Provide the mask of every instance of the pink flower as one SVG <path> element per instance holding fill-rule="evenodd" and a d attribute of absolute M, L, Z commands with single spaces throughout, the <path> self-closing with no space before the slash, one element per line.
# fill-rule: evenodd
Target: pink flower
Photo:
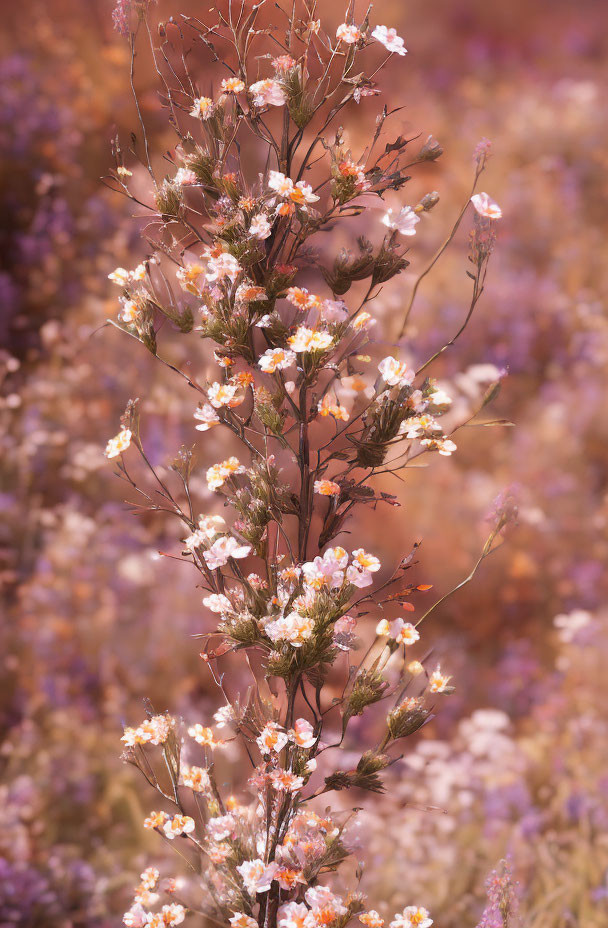
<path fill-rule="evenodd" d="M 439 664 L 429 677 L 429 688 L 432 693 L 440 693 L 445 692 L 451 678 L 452 677 L 442 673 Z"/>
<path fill-rule="evenodd" d="M 308 749 L 314 746 L 316 740 L 313 727 L 307 720 L 300 718 L 294 724 L 294 728 L 289 733 L 289 738 L 299 747 Z"/>
<path fill-rule="evenodd" d="M 147 923 L 147 912 L 138 902 L 130 908 L 130 910 L 124 913 L 123 918 L 123 924 L 128 928 L 144 928 Z"/>
<path fill-rule="evenodd" d="M 195 173 L 191 169 L 182 167 L 178 169 L 174 177 L 174 182 L 179 185 L 183 186 L 194 185 L 198 183 L 198 179 Z"/>
<path fill-rule="evenodd" d="M 180 924 L 184 921 L 186 912 L 185 908 L 181 904 L 173 903 L 168 905 L 164 905 L 161 910 L 162 920 L 162 924 L 168 928 L 172 928 Z"/>
<path fill-rule="evenodd" d="M 252 897 L 258 892 L 265 892 L 269 890 L 275 873 L 278 867 L 277 863 L 272 863 L 266 866 L 260 858 L 244 862 L 236 868 L 241 875 L 245 888 Z"/>
<path fill-rule="evenodd" d="M 210 570 L 215 570 L 226 565 L 230 558 L 241 559 L 247 557 L 251 551 L 251 546 L 240 544 L 236 539 L 231 536 L 223 536 L 216 540 L 209 549 L 203 552 L 203 556 Z"/>
<path fill-rule="evenodd" d="M 353 45 L 360 41 L 363 35 L 357 26 L 343 23 L 337 28 L 336 34 L 336 38 L 346 44 Z"/>
<path fill-rule="evenodd" d="M 372 37 L 382 44 L 389 52 L 404 56 L 407 52 L 404 46 L 404 40 L 398 36 L 396 30 L 393 28 L 388 29 L 386 26 L 378 25 L 372 33 Z"/>
<path fill-rule="evenodd" d="M 304 778 L 295 775 L 289 771 L 281 769 L 276 769 L 270 775 L 270 779 L 275 790 L 282 792 L 296 792 L 301 789 L 304 784 Z"/>
<path fill-rule="evenodd" d="M 390 928 L 430 928 L 434 921 L 429 916 L 430 914 L 426 908 L 415 906 L 409 906 L 404 909 L 402 913 L 396 915 L 394 920 L 390 924 Z"/>
<path fill-rule="evenodd" d="M 230 384 L 215 382 L 208 388 L 208 396 L 210 404 L 217 409 L 224 406 L 233 407 L 240 405 L 244 400 L 244 394 L 239 394 L 240 384 Z"/>
<path fill-rule="evenodd" d="M 256 740 L 256 742 L 262 754 L 269 755 L 272 753 L 278 753 L 285 747 L 288 742 L 288 735 L 274 722 L 268 722 Z"/>
<path fill-rule="evenodd" d="M 323 479 L 325 480 L 320 480 L 314 481 L 314 492 L 320 495 L 327 496 L 339 496 L 341 490 L 340 485 L 333 481 Z"/>
<path fill-rule="evenodd" d="M 257 920 L 242 912 L 237 912 L 229 919 L 230 925 L 234 928 L 258 928 L 258 924 Z"/>
<path fill-rule="evenodd" d="M 397 386 L 401 387 L 411 384 L 415 376 L 415 372 L 404 362 L 397 361 L 393 356 L 386 356 L 378 365 L 378 369 L 386 383 L 391 386 Z"/>
<path fill-rule="evenodd" d="M 288 53 L 274 58 L 271 63 L 274 69 L 277 71 L 285 73 L 296 66 L 296 61 Z"/>
<path fill-rule="evenodd" d="M 221 419 L 209 403 L 205 403 L 198 407 L 194 413 L 194 418 L 200 421 L 200 425 L 195 426 L 196 430 L 205 431 L 220 423 Z"/>
<path fill-rule="evenodd" d="M 272 225 L 267 216 L 263 213 L 259 213 L 252 217 L 249 229 L 250 234 L 259 239 L 264 240 L 269 237 L 272 231 Z"/>
<path fill-rule="evenodd" d="M 411 236 L 417 233 L 415 227 L 420 220 L 418 216 L 410 206 L 404 206 L 396 218 L 393 218 L 393 211 L 389 208 L 382 220 L 382 223 L 392 230 L 397 230 L 401 235 Z"/>
<path fill-rule="evenodd" d="M 494 220 L 502 218 L 502 211 L 498 204 L 485 192 L 472 195 L 471 201 L 478 214 L 486 218 Z"/>
<path fill-rule="evenodd" d="M 167 838 L 172 840 L 176 837 L 193 832 L 195 828 L 195 822 L 191 817 L 182 815 L 176 815 L 164 823 L 163 830 Z"/>
<path fill-rule="evenodd" d="M 290 350 L 277 347 L 266 350 L 257 363 L 263 372 L 271 374 L 278 370 L 282 370 L 288 367 L 294 363 L 296 359 L 295 353 Z"/>
<path fill-rule="evenodd" d="M 129 429 L 124 429 L 116 436 L 108 441 L 105 451 L 105 456 L 110 459 L 116 457 L 128 449 L 131 443 L 132 433 Z"/>
<path fill-rule="evenodd" d="M 304 928 L 305 921 L 309 913 L 308 907 L 303 903 L 290 902 L 281 906 L 278 911 L 278 928 Z"/>
<path fill-rule="evenodd" d="M 274 79 L 265 79 L 250 85 L 249 90 L 253 97 L 253 102 L 255 106 L 260 107 L 269 105 L 276 106 L 281 106 L 285 104 L 286 100 L 284 91 L 280 84 Z"/>

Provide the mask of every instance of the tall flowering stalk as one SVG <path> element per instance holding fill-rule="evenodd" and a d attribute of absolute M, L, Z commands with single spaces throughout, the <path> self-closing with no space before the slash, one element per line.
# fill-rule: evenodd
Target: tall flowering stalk
<path fill-rule="evenodd" d="M 451 692 L 450 675 L 411 656 L 430 608 L 415 622 L 411 596 L 431 588 L 408 580 L 415 549 L 383 572 L 380 560 L 357 541 L 347 549 L 339 543 L 362 506 L 399 505 L 395 497 L 375 487 L 374 477 L 402 472 L 424 453 L 451 454 L 457 446 L 439 422 L 451 399 L 424 371 L 460 332 L 417 369 L 398 351 L 382 352 L 370 308 L 381 287 L 408 267 L 404 244 L 412 241 L 418 222 L 439 200 L 433 191 L 412 206 L 385 209 L 373 232 L 377 244 L 359 234 L 356 248 L 327 261 L 326 233 L 339 223 L 367 218 L 367 205 L 405 187 L 413 166 L 439 158 L 442 150 L 431 138 L 413 155 L 411 139 L 382 141 L 390 114 L 383 106 L 364 152 L 354 155 L 338 122 L 365 98 L 381 93 L 374 79 L 390 56 L 407 53 L 394 29 L 357 19 L 353 2 L 336 30 L 324 31 L 314 0 L 290 3 L 288 9 L 228 0 L 208 26 L 191 16 L 159 27 L 160 45 L 155 43 L 144 3 L 121 4 L 117 23 L 130 36 L 134 61 L 137 33 L 148 33 L 172 127 L 179 137 L 172 176 L 156 177 L 142 121 L 141 160 L 153 183 L 154 203 L 146 203 L 129 188 L 132 173 L 117 142 L 112 184 L 151 214 L 146 233 L 151 255 L 133 270 L 118 268 L 109 276 L 121 289 L 118 325 L 196 391 L 199 403 L 193 414 L 198 431 L 226 428 L 241 443 L 243 453 L 207 464 L 206 484 L 233 517 L 199 513 L 190 479 L 196 467 L 192 452 L 182 449 L 173 465 L 178 489 L 155 471 L 141 440 L 137 402 L 131 402 L 106 452 L 149 509 L 171 511 L 186 527 L 181 557 L 198 569 L 206 609 L 220 618 L 216 631 L 206 637 L 202 655 L 224 701 L 213 717 L 183 728 L 170 714 L 154 714 L 123 734 L 127 756 L 162 797 L 163 807 L 144 822 L 185 856 L 192 875 L 183 884 L 161 883 L 154 867 L 146 870 L 124 923 L 132 928 L 181 924 L 188 911 L 233 928 L 343 928 L 354 917 L 370 928 L 385 924 L 357 891 L 340 896 L 322 880 L 350 855 L 347 820 L 313 801 L 332 792 L 350 789 L 382 791 L 382 771 L 394 763 L 401 741 L 428 722 L 436 695 Z M 161 356 L 158 337 L 166 322 L 176 331 L 213 343 L 217 374 L 205 384 Z M 481 295 L 499 207 L 472 188 L 475 223 L 470 255 L 473 292 L 463 331 Z M 328 767 L 325 753 L 344 745 L 351 720 L 382 701 L 388 705 L 379 738 L 348 770 Z M 241 743 L 254 799 L 249 803 L 222 795 L 213 757 L 236 738 Z M 254 684 L 234 699 L 219 667 L 223 655 L 241 651 Z M 174 43 L 178 35 L 186 51 L 201 46 L 226 73 L 212 93 L 207 75 L 196 75 Z M 155 490 L 138 489 L 123 455 L 133 445 L 155 479 Z M 433 923 L 426 908 L 409 903 L 390 928 L 427 928 Z M 358 618 L 371 615 L 376 636 L 361 658 L 352 661 Z M 506 519 L 500 515 L 478 562 L 489 554 Z M 487 147 L 476 152 L 475 185 L 486 164 Z M 160 887 L 173 896 L 163 905 Z"/>

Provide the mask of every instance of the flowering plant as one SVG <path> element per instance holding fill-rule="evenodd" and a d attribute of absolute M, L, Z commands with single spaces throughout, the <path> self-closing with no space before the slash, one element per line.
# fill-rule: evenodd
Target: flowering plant
<path fill-rule="evenodd" d="M 214 716 L 217 731 L 196 721 L 184 733 L 175 717 L 150 710 L 146 721 L 125 730 L 126 759 L 138 767 L 170 809 L 153 812 L 143 823 L 177 848 L 192 872 L 189 881 L 160 883 L 157 869 L 147 868 L 123 923 L 132 928 L 181 924 L 188 911 L 233 928 L 342 928 L 355 916 L 369 928 L 382 928 L 384 921 L 357 890 L 341 896 L 321 881 L 350 855 L 349 818 L 314 804 L 320 795 L 351 789 L 382 791 L 382 772 L 397 760 L 393 748 L 430 720 L 434 696 L 452 691 L 449 674 L 409 655 L 420 638 L 419 625 L 445 596 L 411 623 L 412 600 L 431 586 L 409 581 L 417 546 L 386 573 L 378 558 L 357 543 L 350 551 L 337 542 L 360 508 L 400 504 L 373 479 L 402 472 L 425 453 L 453 454 L 456 444 L 440 423 L 451 398 L 425 371 L 463 332 L 481 295 L 500 208 L 486 193 L 474 193 L 487 159 L 487 144 L 476 150 L 469 278 L 473 285 L 470 306 L 460 330 L 435 354 L 416 367 L 410 346 L 384 351 L 369 308 L 382 287 L 408 267 L 403 246 L 439 199 L 432 191 L 413 206 L 384 210 L 379 245 L 359 234 L 356 252 L 344 250 L 328 265 L 321 234 L 368 216 L 368 205 L 406 186 L 412 166 L 438 159 L 442 150 L 430 137 L 414 156 L 405 137 L 381 144 L 390 114 L 384 106 L 365 151 L 355 157 L 337 120 L 341 113 L 380 93 L 374 78 L 389 58 L 373 63 L 379 48 L 402 57 L 407 51 L 393 28 L 356 21 L 354 2 L 337 30 L 323 30 L 314 0 L 293 4 L 280 29 L 264 19 L 265 3 L 229 2 L 212 26 L 192 17 L 160 25 L 161 45 L 154 44 L 145 3 L 121 4 L 115 21 L 129 34 L 134 62 L 137 33 L 147 31 L 177 145 L 170 157 L 176 173 L 157 179 L 142 119 L 142 163 L 154 184 L 152 205 L 131 190 L 129 169 L 117 142 L 113 186 L 151 214 L 145 233 L 151 254 L 133 270 L 118 268 L 108 276 L 121 290 L 118 326 L 197 392 L 196 429 L 204 434 L 224 426 L 243 449 L 206 468 L 207 495 L 236 515 L 230 523 L 217 512 L 198 514 L 193 450 L 182 449 L 172 466 L 180 491 L 151 463 L 142 438 L 137 400 L 129 403 L 119 433 L 105 449 L 122 478 L 143 497 L 143 509 L 171 511 L 186 528 L 181 557 L 199 571 L 206 609 L 220 617 L 217 629 L 206 637 L 201 654 L 224 699 Z M 349 769 L 328 768 L 325 753 L 344 745 L 351 721 L 375 704 L 391 700 L 381 736 Z M 215 372 L 206 383 L 158 353 L 162 327 L 214 343 Z M 247 782 L 255 798 L 249 805 L 223 795 L 214 759 L 235 740 L 252 766 Z M 227 69 L 216 94 L 201 95 L 190 61 L 200 48 Z M 218 664 L 232 652 L 242 652 L 253 681 L 247 692 L 232 698 Z M 409 904 L 391 921 L 391 928 L 428 928 L 433 922 L 426 907 Z M 361 659 L 352 663 L 358 620 L 375 611 L 375 637 Z M 133 445 L 156 482 L 156 491 L 140 489 L 124 456 Z M 447 240 L 417 280 L 400 326 L 404 330 L 419 283 L 448 246 L 464 215 L 468 200 Z M 507 517 L 502 509 L 477 564 L 489 555 Z M 467 423 L 493 398 L 493 384 Z M 162 887 L 172 898 L 154 913 Z"/>

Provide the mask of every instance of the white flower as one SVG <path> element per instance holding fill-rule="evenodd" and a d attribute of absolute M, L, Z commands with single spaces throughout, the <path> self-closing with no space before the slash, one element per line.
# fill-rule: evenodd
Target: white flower
<path fill-rule="evenodd" d="M 315 557 L 313 561 L 305 563 L 302 567 L 302 572 L 305 584 L 313 589 L 319 589 L 325 585 L 338 589 L 343 584 L 344 573 L 348 560 L 348 553 L 340 546 L 327 549 L 322 556 Z"/>
<path fill-rule="evenodd" d="M 233 384 L 214 382 L 207 391 L 209 400 L 212 406 L 218 409 L 224 406 L 233 407 L 240 405 L 244 399 L 244 395 L 239 393 L 241 388 L 240 384 Z"/>
<path fill-rule="evenodd" d="M 302 776 L 297 776 L 289 771 L 280 768 L 274 770 L 270 775 L 270 779 L 274 788 L 278 791 L 289 792 L 295 792 L 301 789 L 304 784 L 304 780 Z"/>
<path fill-rule="evenodd" d="M 433 417 L 427 414 L 411 417 L 403 421 L 400 425 L 398 435 L 404 435 L 409 439 L 414 439 L 419 437 L 425 432 L 441 431 L 439 424 Z"/>
<path fill-rule="evenodd" d="M 145 928 L 147 921 L 147 913 L 140 903 L 135 903 L 130 910 L 124 913 L 122 921 L 126 928 Z"/>
<path fill-rule="evenodd" d="M 209 403 L 205 403 L 197 408 L 193 415 L 196 420 L 200 421 L 200 425 L 195 426 L 196 430 L 205 431 L 220 423 L 221 419 L 213 408 Z"/>
<path fill-rule="evenodd" d="M 285 104 L 286 100 L 285 93 L 282 87 L 276 80 L 270 79 L 265 79 L 256 82 L 249 87 L 249 91 L 253 96 L 253 101 L 254 105 L 260 107 L 268 105 L 281 106 Z"/>
<path fill-rule="evenodd" d="M 242 912 L 236 912 L 233 916 L 229 918 L 230 925 L 234 928 L 258 928 L 258 924 L 257 920 Z"/>
<path fill-rule="evenodd" d="M 271 374 L 278 370 L 282 370 L 288 367 L 294 363 L 296 359 L 294 351 L 278 347 L 266 350 L 257 363 L 263 372 Z"/>
<path fill-rule="evenodd" d="M 245 89 L 245 85 L 243 81 L 236 77 L 229 77 L 231 78 L 226 78 L 221 81 L 220 88 L 223 93 L 230 94 L 236 94 L 240 93 Z"/>
<path fill-rule="evenodd" d="M 241 559 L 247 557 L 251 551 L 251 545 L 241 545 L 236 539 L 231 536 L 223 536 L 214 542 L 210 548 L 203 553 L 204 558 L 210 570 L 214 570 L 223 566 L 227 563 L 229 558 Z"/>
<path fill-rule="evenodd" d="M 202 602 L 209 610 L 215 613 L 224 613 L 232 610 L 232 606 L 230 600 L 223 594 L 211 594 L 204 598 Z"/>
<path fill-rule="evenodd" d="M 278 914 L 278 928 L 304 928 L 305 921 L 309 913 L 308 907 L 304 903 L 290 902 L 279 907 Z"/>
<path fill-rule="evenodd" d="M 429 913 L 427 909 L 423 907 L 413 906 L 408 906 L 400 913 L 396 915 L 394 920 L 390 924 L 389 928 L 430 928 L 434 920 L 429 917 Z"/>
<path fill-rule="evenodd" d="M 323 321 L 331 323 L 337 323 L 344 322 L 348 317 L 348 310 L 343 300 L 331 300 L 327 299 L 322 302 L 320 314 Z"/>
<path fill-rule="evenodd" d="M 200 723 L 196 723 L 193 725 L 188 727 L 188 735 L 193 738 L 198 744 L 212 748 L 222 746 L 224 742 L 216 740 L 213 732 L 211 728 L 204 726 Z"/>
<path fill-rule="evenodd" d="M 277 171 L 271 170 L 268 176 L 268 186 L 280 196 L 285 198 L 289 196 L 294 188 L 293 180 L 282 173 Z"/>
<path fill-rule="evenodd" d="M 502 218 L 502 211 L 498 204 L 485 192 L 478 193 L 480 194 L 475 194 L 470 198 L 473 205 L 478 214 L 482 216 L 494 220 Z"/>
<path fill-rule="evenodd" d="M 210 789 L 210 779 L 207 769 L 196 766 L 182 766 L 181 771 L 182 781 L 184 785 L 196 792 L 204 792 Z"/>
<path fill-rule="evenodd" d="M 198 530 L 205 539 L 211 540 L 215 537 L 225 524 L 225 520 L 222 516 L 216 515 L 211 516 L 199 516 L 198 526 Z"/>
<path fill-rule="evenodd" d="M 358 27 L 344 23 L 338 26 L 335 37 L 346 44 L 352 45 L 357 43 L 362 38 L 362 34 Z"/>
<path fill-rule="evenodd" d="M 275 873 L 278 868 L 278 864 L 274 863 L 266 866 L 260 858 L 244 862 L 236 868 L 241 875 L 245 887 L 248 893 L 253 896 L 258 892 L 264 892 L 268 891 Z"/>
<path fill-rule="evenodd" d="M 198 179 L 195 173 L 191 169 L 182 167 L 178 169 L 173 179 L 174 183 L 183 186 L 194 185 L 198 183 Z"/>
<path fill-rule="evenodd" d="M 304 642 L 312 636 L 314 628 L 314 623 L 312 619 L 302 616 L 298 612 L 293 612 L 285 616 L 281 617 L 273 621 L 267 623 L 264 628 L 265 632 L 272 641 L 287 641 L 294 647 L 301 647 Z"/>
<path fill-rule="evenodd" d="M 429 688 L 432 693 L 441 693 L 445 691 L 451 677 L 442 673 L 439 664 L 429 677 Z"/>
<path fill-rule="evenodd" d="M 213 114 L 214 108 L 213 100 L 210 97 L 202 97 L 193 99 L 193 106 L 190 112 L 191 116 L 205 120 L 209 118 Z"/>
<path fill-rule="evenodd" d="M 433 385 L 433 392 L 431 392 L 428 398 L 430 405 L 437 407 L 448 406 L 452 404 L 452 398 L 443 389 L 436 385 Z"/>
<path fill-rule="evenodd" d="M 372 909 L 359 915 L 359 921 L 367 927 L 365 928 L 384 928 L 385 921 L 379 914 L 377 911 Z"/>
<path fill-rule="evenodd" d="M 212 282 L 226 278 L 234 281 L 242 269 L 236 258 L 227 252 L 223 252 L 218 255 L 209 255 L 209 258 L 205 277 L 208 282 Z"/>
<path fill-rule="evenodd" d="M 256 742 L 262 754 L 279 753 L 287 744 L 289 739 L 287 734 L 274 722 L 268 722 L 256 740 Z"/>
<path fill-rule="evenodd" d="M 168 905 L 164 905 L 161 910 L 162 918 L 162 924 L 168 928 L 172 928 L 180 924 L 184 921 L 186 912 L 185 908 L 181 904 L 173 903 Z"/>
<path fill-rule="evenodd" d="M 347 568 L 346 577 L 349 583 L 350 583 L 358 588 L 364 588 L 372 584 L 373 580 L 369 571 L 360 568 L 352 565 Z"/>
<path fill-rule="evenodd" d="M 315 493 L 325 496 L 339 496 L 341 489 L 340 485 L 334 481 L 324 479 L 314 481 L 314 485 L 313 488 Z"/>
<path fill-rule="evenodd" d="M 191 817 L 182 815 L 175 815 L 164 823 L 163 830 L 167 838 L 171 840 L 181 835 L 191 833 L 195 828 L 195 822 Z"/>
<path fill-rule="evenodd" d="M 120 286 L 127 286 L 131 279 L 131 272 L 121 267 L 117 267 L 115 270 L 108 275 L 108 279 Z"/>
<path fill-rule="evenodd" d="M 352 326 L 355 331 L 360 331 L 367 327 L 371 327 L 371 326 L 376 324 L 376 320 L 372 318 L 371 314 L 367 312 L 360 312 L 357 316 L 352 322 Z"/>
<path fill-rule="evenodd" d="M 131 443 L 132 433 L 130 429 L 123 429 L 118 435 L 108 441 L 105 451 L 105 456 L 110 459 L 115 457 L 127 450 Z"/>
<path fill-rule="evenodd" d="M 404 56 L 407 52 L 404 46 L 404 40 L 398 36 L 396 30 L 385 26 L 379 25 L 374 30 L 371 35 L 386 48 L 389 52 Z"/>
<path fill-rule="evenodd" d="M 218 728 L 221 728 L 236 719 L 236 715 L 234 707 L 230 704 L 220 707 L 214 714 L 214 719 Z"/>
<path fill-rule="evenodd" d="M 439 438 L 428 438 L 422 439 L 421 444 L 432 450 L 438 450 L 440 455 L 446 456 L 450 456 L 457 448 L 456 444 L 450 439 L 438 437 Z"/>
<path fill-rule="evenodd" d="M 146 267 L 145 263 L 140 263 L 131 273 L 131 279 L 135 281 L 141 281 L 145 279 L 146 275 Z M 155 263 L 153 260 L 151 263 Z"/>
<path fill-rule="evenodd" d="M 249 233 L 258 239 L 263 240 L 269 237 L 272 231 L 272 225 L 267 216 L 263 213 L 259 213 L 252 217 L 249 229 Z"/>
<path fill-rule="evenodd" d="M 140 879 L 144 887 L 149 890 L 154 889 L 160 877 L 160 873 L 158 869 L 154 867 L 147 867 L 140 875 Z"/>
<path fill-rule="evenodd" d="M 176 271 L 176 277 L 179 282 L 181 288 L 196 295 L 200 295 L 201 288 L 204 284 L 203 278 L 205 271 L 204 267 L 198 263 L 188 263 Z"/>
<path fill-rule="evenodd" d="M 206 830 L 208 836 L 214 841 L 221 841 L 230 836 L 234 831 L 236 824 L 234 817 L 230 814 L 213 817 L 208 820 Z"/>
<path fill-rule="evenodd" d="M 405 621 L 401 618 L 397 618 L 390 623 L 389 628 L 389 637 L 398 643 L 408 646 L 413 644 L 420 639 L 420 635 L 416 628 L 410 623 Z"/>
<path fill-rule="evenodd" d="M 137 320 L 140 312 L 140 308 L 134 300 L 121 299 L 121 303 L 122 309 L 118 316 L 119 319 L 125 323 L 132 324 Z"/>
<path fill-rule="evenodd" d="M 246 469 L 243 465 L 241 465 L 237 458 L 233 456 L 226 460 L 208 468 L 206 474 L 207 483 L 210 490 L 214 490 L 219 489 L 230 476 L 244 473 Z"/>
<path fill-rule="evenodd" d="M 410 236 L 416 234 L 415 226 L 421 219 L 410 206 L 403 206 L 397 217 L 393 219 L 393 211 L 390 207 L 382 219 L 382 223 L 392 230 L 397 230 L 403 235 Z"/>
<path fill-rule="evenodd" d="M 329 332 L 310 329 L 304 326 L 299 326 L 293 336 L 289 337 L 288 342 L 293 351 L 300 353 L 314 351 L 324 351 L 331 347 L 333 343 L 333 338 Z"/>
<path fill-rule="evenodd" d="M 345 615 L 336 621 L 334 628 L 333 644 L 341 650 L 346 651 L 354 647 L 356 640 L 354 635 L 354 631 L 356 626 L 356 619 L 349 615 Z"/>
<path fill-rule="evenodd" d="M 572 642 L 575 638 L 578 632 L 584 628 L 591 622 L 592 618 L 591 614 L 585 610 L 578 609 L 566 614 L 560 614 L 555 617 L 553 621 L 554 626 L 559 629 L 559 636 L 562 641 L 566 643 Z"/>
<path fill-rule="evenodd" d="M 363 588 L 371 585 L 373 581 L 371 574 L 379 570 L 381 565 L 379 559 L 373 555 L 369 554 L 362 549 L 357 549 L 352 552 L 353 560 L 346 572 L 346 578 L 350 583 L 359 588 Z"/>
<path fill-rule="evenodd" d="M 403 386 L 411 384 L 415 376 L 415 372 L 404 362 L 397 361 L 393 356 L 387 356 L 378 365 L 378 369 L 386 383 L 391 386 Z"/>
<path fill-rule="evenodd" d="M 314 193 L 310 185 L 303 181 L 298 181 L 289 195 L 290 199 L 298 205 L 302 205 L 312 203 L 317 201 L 321 198 Z"/>
<path fill-rule="evenodd" d="M 311 926 L 315 926 L 319 924 L 315 919 L 315 912 L 322 913 L 322 918 L 320 924 L 327 924 L 332 921 L 345 914 L 348 910 L 343 904 L 342 897 L 334 894 L 328 887 L 322 886 L 316 886 L 308 889 L 305 894 L 305 900 L 311 907 Z"/>
<path fill-rule="evenodd" d="M 289 738 L 298 746 L 302 748 L 308 749 L 313 747 L 316 740 L 313 727 L 307 720 L 300 718 L 294 724 L 294 728 L 289 731 Z"/>

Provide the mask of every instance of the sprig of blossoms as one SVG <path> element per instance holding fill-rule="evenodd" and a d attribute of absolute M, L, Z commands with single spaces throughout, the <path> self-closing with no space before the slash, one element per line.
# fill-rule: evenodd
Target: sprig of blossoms
<path fill-rule="evenodd" d="M 180 924 L 189 908 L 231 928 L 344 928 L 356 915 L 366 928 L 384 928 L 384 919 L 355 892 L 341 897 L 325 879 L 349 854 L 344 816 L 326 811 L 326 794 L 352 788 L 380 792 L 384 770 L 396 761 L 397 743 L 426 725 L 437 696 L 451 693 L 450 674 L 427 667 L 421 623 L 439 603 L 414 616 L 431 584 L 407 582 L 416 551 L 383 564 L 355 530 L 361 506 L 400 505 L 375 478 L 405 471 L 415 458 L 434 451 L 445 457 L 455 452 L 453 416 L 450 391 L 424 372 L 460 333 L 429 359 L 418 357 L 416 346 L 385 333 L 373 300 L 409 266 L 405 248 L 439 199 L 432 190 L 415 205 L 385 206 L 387 194 L 400 197 L 416 164 L 436 161 L 442 149 L 430 136 L 416 156 L 400 134 L 381 151 L 375 142 L 389 117 L 384 106 L 372 131 L 373 143 L 353 151 L 343 129 L 316 131 L 363 99 L 383 93 L 375 81 L 379 46 L 403 60 L 405 43 L 392 27 L 355 22 L 353 9 L 331 35 L 299 0 L 296 15 L 279 56 L 255 4 L 247 15 L 246 38 L 228 14 L 211 28 L 184 16 L 183 34 L 232 68 L 225 44 L 235 53 L 235 70 L 199 95 L 200 75 L 190 73 L 189 54 L 181 59 L 179 105 L 170 98 L 171 122 L 179 137 L 172 174 L 157 178 L 155 158 L 145 165 L 154 180 L 147 237 L 154 254 L 132 271 L 119 267 L 108 276 L 120 289 L 118 324 L 196 394 L 191 431 L 200 433 L 200 458 L 184 447 L 168 470 L 155 468 L 133 403 L 106 450 L 129 487 L 138 487 L 121 454 L 133 443 L 155 488 L 141 497 L 181 521 L 179 556 L 197 570 L 207 622 L 201 656 L 221 690 L 221 703 L 209 718 L 184 726 L 168 715 L 155 715 L 123 733 L 126 759 L 140 768 L 162 798 L 162 808 L 146 817 L 144 826 L 196 860 L 196 879 L 186 879 L 178 897 L 160 908 L 159 874 L 149 868 L 123 921 L 132 928 Z M 475 223 L 471 244 L 472 312 L 482 291 L 500 210 L 486 193 L 472 194 Z M 349 769 L 331 769 L 329 750 L 349 742 L 352 720 L 368 711 L 382 731 Z M 238 748 L 251 766 L 245 786 L 251 796 L 224 796 L 212 759 Z M 254 686 L 230 699 L 220 662 L 229 652 L 245 652 Z M 163 340 L 167 328 L 211 347 L 202 364 L 199 349 L 177 362 L 164 358 Z M 359 216 L 357 247 L 328 258 L 334 227 Z M 388 928 L 431 928 L 432 919 L 424 906 L 408 904 Z M 253 170 L 241 142 L 254 136 L 266 155 Z M 361 235 L 370 201 L 383 207 L 383 219 L 367 225 L 374 242 Z M 120 191 L 140 202 L 129 190 L 126 173 L 121 173 Z M 345 677 L 339 692 L 334 682 L 346 662 Z M 476 182 L 488 155 L 478 154 Z M 484 548 L 482 559 L 490 553 L 497 529 Z M 362 637 L 370 644 L 356 660 Z M 225 451 L 210 451 L 227 438 Z M 224 515 L 212 512 L 222 502 Z"/>

